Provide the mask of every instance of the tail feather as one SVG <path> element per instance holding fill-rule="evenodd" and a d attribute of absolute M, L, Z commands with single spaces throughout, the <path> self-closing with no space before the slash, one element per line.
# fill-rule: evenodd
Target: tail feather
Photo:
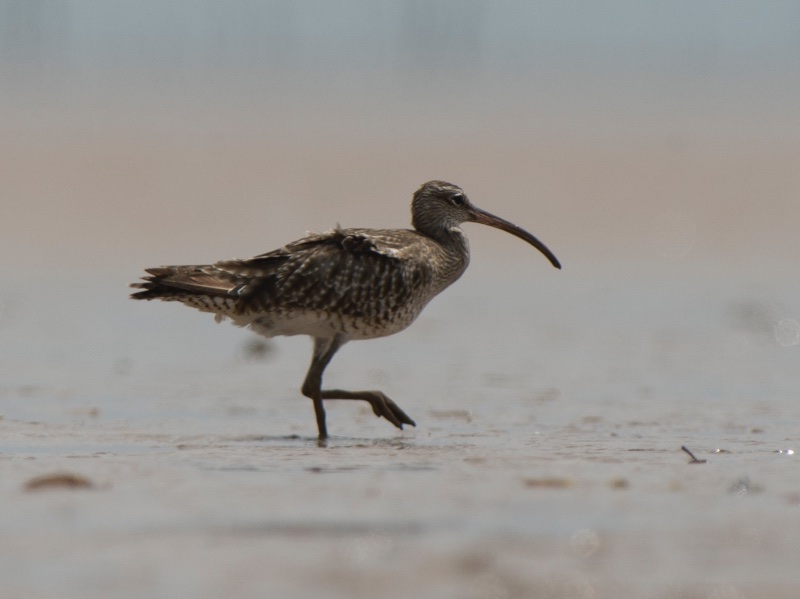
<path fill-rule="evenodd" d="M 192 296 L 227 297 L 235 285 L 225 273 L 216 269 L 212 266 L 202 265 L 198 266 L 168 266 L 145 269 L 149 276 L 142 277 L 143 282 L 133 283 L 131 287 L 141 290 L 131 294 L 132 299 L 149 300 L 153 299 L 172 300 L 180 300 Z"/>

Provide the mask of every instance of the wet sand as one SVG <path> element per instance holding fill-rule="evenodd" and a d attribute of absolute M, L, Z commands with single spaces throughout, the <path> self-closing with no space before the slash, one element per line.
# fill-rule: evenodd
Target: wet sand
<path fill-rule="evenodd" d="M 636 282 L 616 281 L 611 288 L 563 279 L 530 251 L 536 276 L 524 281 L 469 275 L 430 307 L 410 330 L 392 338 L 348 345 L 332 364 L 327 379 L 331 385 L 382 388 L 416 419 L 419 426 L 400 433 L 360 405 L 329 402 L 330 441 L 326 449 L 316 446 L 312 406 L 298 392 L 311 347 L 303 338 L 277 339 L 262 353 L 253 353 L 248 334 L 176 305 L 129 303 L 123 287 L 96 284 L 91 295 L 67 288 L 62 295 L 84 335 L 79 342 L 72 322 L 53 320 L 46 352 L 30 323 L 43 300 L 36 296 L 25 306 L 8 301 L 3 338 L 18 351 L 4 369 L 0 491 L 5 508 L 0 516 L 0 578 L 7 597 L 220 597 L 734 597 L 795 597 L 800 584 L 795 564 L 800 496 L 794 453 L 800 413 L 796 399 L 796 347 L 778 343 L 767 308 L 732 301 L 727 285 L 696 279 L 689 285 L 699 293 L 687 306 L 680 292 L 646 291 Z M 83 476 L 92 487 L 48 485 L 25 489 L 30 480 L 57 472 Z M 587 295 L 599 306 L 615 306 L 620 296 L 647 307 L 594 317 Z M 682 444 L 708 463 L 691 465 Z M 37 365 L 29 365 L 35 351 L 44 351 Z M 549 280 L 555 290 L 535 291 Z"/>

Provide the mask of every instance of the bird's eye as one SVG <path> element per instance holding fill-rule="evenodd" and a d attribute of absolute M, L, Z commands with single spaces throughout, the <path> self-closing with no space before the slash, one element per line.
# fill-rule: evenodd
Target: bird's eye
<path fill-rule="evenodd" d="M 460 194 L 456 194 L 451 196 L 450 197 L 450 202 L 455 206 L 463 206 L 465 203 L 465 199 L 464 195 Z"/>

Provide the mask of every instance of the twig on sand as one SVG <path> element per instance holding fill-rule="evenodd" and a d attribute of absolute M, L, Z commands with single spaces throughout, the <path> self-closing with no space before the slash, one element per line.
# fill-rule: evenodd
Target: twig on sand
<path fill-rule="evenodd" d="M 681 449 L 689 455 L 691 459 L 688 464 L 703 464 L 707 463 L 707 459 L 700 460 L 696 458 L 692 451 L 688 449 L 685 445 L 681 445 Z"/>

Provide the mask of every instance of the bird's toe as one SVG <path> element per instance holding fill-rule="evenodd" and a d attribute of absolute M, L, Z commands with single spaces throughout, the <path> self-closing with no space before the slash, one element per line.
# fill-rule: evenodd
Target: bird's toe
<path fill-rule="evenodd" d="M 415 421 L 408 416 L 402 409 L 389 399 L 390 403 L 389 406 L 395 416 L 401 423 L 406 424 L 413 426 L 417 426 L 416 425 Z"/>
<path fill-rule="evenodd" d="M 381 392 L 377 391 L 374 394 L 374 399 L 371 403 L 374 413 L 379 417 L 384 417 L 395 426 L 402 430 L 404 423 L 412 426 L 416 426 L 415 422 L 391 399 Z"/>

